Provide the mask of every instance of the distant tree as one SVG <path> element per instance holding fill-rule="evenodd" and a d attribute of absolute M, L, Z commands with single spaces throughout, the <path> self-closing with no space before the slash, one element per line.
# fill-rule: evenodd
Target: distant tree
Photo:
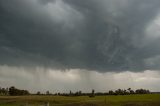
<path fill-rule="evenodd" d="M 75 92 L 74 96 L 79 96 L 78 92 L 79 91 Z"/>
<path fill-rule="evenodd" d="M 0 95 L 2 95 L 1 86 L 0 88 Z"/>
<path fill-rule="evenodd" d="M 95 90 L 93 88 L 92 91 L 91 95 L 88 96 L 90 97 L 95 97 Z"/>
<path fill-rule="evenodd" d="M 134 90 L 132 90 L 131 89 L 130 94 L 135 94 Z"/>
<path fill-rule="evenodd" d="M 142 89 L 138 89 L 134 92 L 136 92 L 136 94 L 149 94 L 151 92 L 148 90 Z"/>
<path fill-rule="evenodd" d="M 123 90 L 123 95 L 128 95 L 130 93 L 126 91 L 128 90 Z"/>
<path fill-rule="evenodd" d="M 82 94 L 82 91 L 79 91 L 79 96 L 83 95 Z"/>
<path fill-rule="evenodd" d="M 59 92 L 56 94 L 59 96 L 61 96 L 61 93 Z"/>
<path fill-rule="evenodd" d="M 114 91 L 110 90 L 109 93 L 109 95 L 114 95 Z"/>
<path fill-rule="evenodd" d="M 0 86 L 0 95 L 8 95 L 8 88 L 1 88 Z"/>
<path fill-rule="evenodd" d="M 135 92 L 130 88 L 126 89 L 129 91 L 129 94 L 134 94 Z"/>
<path fill-rule="evenodd" d="M 9 88 L 9 95 L 13 96 L 22 95 L 29 95 L 30 94 L 29 91 L 25 90 L 21 90 L 16 88 L 13 86 Z"/>
<path fill-rule="evenodd" d="M 39 91 L 35 94 L 37 95 L 41 95 L 41 92 Z"/>
<path fill-rule="evenodd" d="M 123 95 L 124 93 L 124 91 L 120 89 L 119 89 L 115 91 L 115 94 L 118 95 Z"/>
<path fill-rule="evenodd" d="M 9 95 L 13 96 L 16 95 L 17 95 L 17 91 L 15 87 L 13 86 L 12 85 L 9 89 Z"/>
<path fill-rule="evenodd" d="M 69 94 L 71 97 L 72 93 L 72 92 L 71 89 Z"/>
<path fill-rule="evenodd" d="M 92 95 L 94 95 L 95 91 L 96 90 L 92 89 Z"/>
<path fill-rule="evenodd" d="M 131 90 L 131 88 L 126 89 L 130 92 Z"/>
<path fill-rule="evenodd" d="M 148 94 L 152 93 L 148 90 L 146 90 L 146 93 Z"/>
<path fill-rule="evenodd" d="M 48 91 L 46 91 L 46 95 L 50 95 L 50 92 Z"/>

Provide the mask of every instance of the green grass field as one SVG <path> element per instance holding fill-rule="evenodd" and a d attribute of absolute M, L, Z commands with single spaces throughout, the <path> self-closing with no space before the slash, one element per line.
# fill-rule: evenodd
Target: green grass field
<path fill-rule="evenodd" d="M 91 98 L 87 96 L 73 97 L 55 96 L 0 96 L 0 106 L 45 106 L 43 105 L 45 102 L 49 102 L 50 106 L 160 106 L 160 94 L 150 94 L 146 95 L 135 95 L 117 96 L 97 96 L 93 98 Z"/>

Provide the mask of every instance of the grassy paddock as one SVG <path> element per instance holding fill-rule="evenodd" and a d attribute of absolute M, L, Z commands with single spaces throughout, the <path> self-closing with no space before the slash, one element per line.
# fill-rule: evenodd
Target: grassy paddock
<path fill-rule="evenodd" d="M 0 96 L 0 106 L 44 106 L 42 105 L 46 102 L 49 102 L 50 104 L 50 106 L 160 106 L 160 94 L 147 94 L 145 95 L 135 95 L 117 96 L 97 96 L 93 98 L 89 98 L 88 96 L 70 97 L 58 96 Z M 27 104 L 29 105 L 26 105 Z"/>

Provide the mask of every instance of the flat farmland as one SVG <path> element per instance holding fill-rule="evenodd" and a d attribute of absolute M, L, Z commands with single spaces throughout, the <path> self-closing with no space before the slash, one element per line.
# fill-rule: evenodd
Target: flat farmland
<path fill-rule="evenodd" d="M 92 98 L 91 98 L 87 96 L 75 96 L 71 97 L 61 96 L 0 96 L 0 106 L 48 106 L 44 104 L 50 103 L 49 104 L 49 106 L 160 106 L 160 94 L 148 94 L 144 95 L 134 95 L 116 96 L 96 96 Z"/>

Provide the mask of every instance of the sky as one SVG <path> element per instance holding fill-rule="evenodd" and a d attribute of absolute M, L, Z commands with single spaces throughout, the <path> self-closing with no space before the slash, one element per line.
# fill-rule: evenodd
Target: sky
<path fill-rule="evenodd" d="M 65 92 L 81 90 L 84 92 L 89 92 L 92 90 L 105 92 L 109 90 L 121 88 L 122 89 L 131 87 L 132 89 L 143 88 L 153 91 L 160 91 L 160 45 L 160 0 L 0 0 L 0 86 L 6 87 L 14 85 L 15 86 L 22 89 L 27 89 L 33 92 L 50 90 L 52 92 Z"/>

